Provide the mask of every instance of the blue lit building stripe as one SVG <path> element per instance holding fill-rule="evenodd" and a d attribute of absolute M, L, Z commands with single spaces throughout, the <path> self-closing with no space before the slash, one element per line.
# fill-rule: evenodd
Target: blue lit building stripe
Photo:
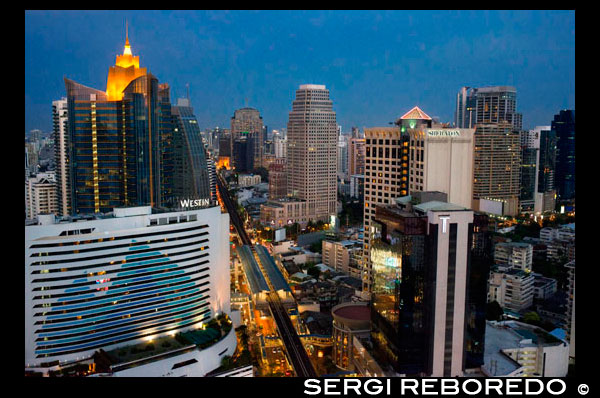
<path fill-rule="evenodd" d="M 90 290 L 90 287 L 88 286 L 85 287 L 71 288 L 65 290 L 65 292 L 74 292 L 81 291 Z"/>
<path fill-rule="evenodd" d="M 184 295 L 199 291 L 199 289 L 192 289 L 191 291 L 181 292 L 175 294 L 158 297 L 151 299 L 143 300 L 132 303 L 119 304 L 106 308 L 101 308 L 80 312 L 76 312 L 68 314 L 64 314 L 49 316 L 45 319 L 51 320 L 74 317 L 75 316 L 80 316 L 100 313 L 117 309 L 127 308 L 132 306 L 149 303 L 166 299 L 171 298 L 175 298 Z"/>
<path fill-rule="evenodd" d="M 88 343 L 73 346 L 63 347 L 52 349 L 39 350 L 35 350 L 35 353 L 38 354 L 57 353 L 61 351 L 66 351 L 75 349 L 84 348 L 100 344 L 108 344 L 117 342 L 117 341 L 126 339 L 130 337 L 139 336 L 143 335 L 143 331 L 141 332 L 131 333 L 119 336 L 115 339 L 106 339 Z M 167 325 L 157 328 L 152 334 L 160 333 L 160 331 L 171 328 L 174 326 L 184 326 L 188 324 L 198 322 L 198 318 L 181 322 L 175 324 Z"/>
<path fill-rule="evenodd" d="M 111 316 L 101 316 L 103 317 L 98 317 L 73 321 L 50 325 L 43 325 L 41 329 L 46 329 L 54 327 L 73 326 L 87 324 L 92 321 L 96 321 L 108 318 Z M 146 314 L 138 316 L 135 316 L 124 319 L 120 319 L 115 321 L 108 322 L 105 324 L 112 324 L 112 322 L 117 322 L 114 324 L 123 323 L 128 321 L 141 320 L 146 319 L 157 315 L 157 313 L 153 313 L 151 314 Z M 203 303 L 207 300 L 202 300 L 198 303 L 195 303 L 182 307 L 159 312 L 161 314 L 165 314 L 174 312 L 190 308 L 200 303 Z M 128 314 L 131 314 L 143 311 L 145 309 L 140 309 L 138 310 L 132 311 Z M 197 297 L 192 298 L 197 300 Z M 200 296 L 201 299 L 204 296 Z M 189 299 L 184 301 L 190 301 Z"/>
<path fill-rule="evenodd" d="M 117 273 L 116 276 L 125 276 L 138 274 L 148 272 L 157 271 L 171 268 L 175 268 L 178 267 L 178 264 L 169 264 L 167 265 L 145 268 L 137 270 L 122 272 Z"/>
<path fill-rule="evenodd" d="M 97 337 L 141 327 L 145 323 L 138 323 L 119 328 L 106 330 L 100 332 L 62 339 L 53 340 L 49 342 L 42 341 L 36 343 L 37 345 L 58 344 L 84 340 Z M 170 317 L 153 320 L 146 326 L 150 328 L 152 324 L 163 322 L 176 318 L 182 318 L 197 312 L 203 311 L 207 308 L 201 308 L 196 311 L 193 311 L 189 313 L 178 314 L 177 316 Z M 52 333 L 40 334 L 39 337 L 49 337 L 49 335 L 63 335 L 68 333 L 54 332 Z M 93 326 L 83 328 L 78 331 L 93 330 L 98 326 Z M 196 303 L 193 305 L 200 305 L 200 303 Z M 70 331 L 68 332 L 72 333 L 74 332 Z"/>
<path fill-rule="evenodd" d="M 150 248 L 150 246 L 146 245 L 142 245 L 144 246 L 138 246 L 130 247 L 129 250 L 130 251 L 145 249 Z"/>
<path fill-rule="evenodd" d="M 123 311 L 106 315 L 102 315 L 95 317 L 79 320 L 73 322 L 69 322 L 61 323 L 54 324 L 54 327 L 59 327 L 76 324 L 81 324 L 93 321 L 108 319 L 125 315 L 129 315 L 145 311 L 152 309 L 158 309 L 169 306 L 177 304 L 181 304 L 192 300 L 196 300 L 197 296 L 188 298 L 176 301 L 160 304 L 154 307 L 147 307 L 134 309 L 130 311 Z"/>
<path fill-rule="evenodd" d="M 128 279 L 119 281 L 111 282 L 111 286 L 116 286 L 128 283 L 131 283 L 141 281 L 163 277 L 180 274 L 185 273 L 185 270 L 178 270 L 180 271 L 176 271 L 146 276 L 132 279 Z"/>
<path fill-rule="evenodd" d="M 159 263 L 167 261 L 171 260 L 170 259 L 169 257 L 163 257 L 163 258 L 151 260 L 141 261 L 142 262 L 126 263 L 121 265 L 121 268 L 133 267 L 134 266 L 150 264 Z"/>
<path fill-rule="evenodd" d="M 94 305 L 107 303 L 117 301 L 124 299 L 131 299 L 142 296 L 147 295 L 154 295 L 161 292 L 171 291 L 195 285 L 193 283 L 189 283 L 183 285 L 173 286 L 156 290 L 147 291 L 135 294 L 131 294 L 108 298 L 95 301 L 92 304 Z M 61 308 L 55 308 L 51 307 L 46 311 L 61 310 L 65 310 L 79 308 L 84 308 L 89 306 L 90 304 L 88 301 L 83 303 L 63 306 L 57 306 Z"/>
<path fill-rule="evenodd" d="M 157 251 L 155 252 L 142 253 L 140 254 L 124 256 L 126 260 L 132 259 L 145 257 L 162 254 L 161 252 Z"/>

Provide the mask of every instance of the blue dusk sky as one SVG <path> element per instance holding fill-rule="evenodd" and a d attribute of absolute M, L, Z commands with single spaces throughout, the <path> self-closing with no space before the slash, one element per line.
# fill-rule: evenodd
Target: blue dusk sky
<path fill-rule="evenodd" d="M 528 129 L 538 125 L 548 125 L 559 109 L 575 109 L 575 11 L 123 11 L 117 11 L 25 11 L 25 132 L 32 129 L 51 130 L 51 101 L 65 96 L 64 76 L 90 87 L 105 90 L 109 65 L 114 65 L 116 55 L 122 53 L 125 39 L 125 19 L 129 24 L 129 38 L 133 53 L 140 56 L 140 65 L 171 86 L 171 101 L 186 95 L 186 83 L 190 84 L 190 98 L 201 128 L 229 127 L 234 110 L 246 106 L 257 108 L 270 130 L 286 127 L 295 91 L 300 84 L 325 84 L 329 90 L 338 122 L 346 132 L 353 126 L 364 127 L 385 126 L 417 104 L 431 116 L 438 116 L 442 122 L 453 121 L 457 93 L 462 86 L 511 85 L 517 87 L 518 109 L 523 115 L 523 127 Z"/>

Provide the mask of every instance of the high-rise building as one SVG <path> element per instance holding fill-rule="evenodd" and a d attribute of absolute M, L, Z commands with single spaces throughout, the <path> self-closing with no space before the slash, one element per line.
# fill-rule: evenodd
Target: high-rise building
<path fill-rule="evenodd" d="M 209 180 L 209 187 L 211 199 L 216 202 L 217 200 L 217 175 L 215 163 L 213 159 L 209 157 L 208 159 L 207 157 L 207 164 Z"/>
<path fill-rule="evenodd" d="M 287 179 L 286 160 L 283 158 L 275 158 L 274 162 L 269 165 L 269 176 L 268 180 L 269 184 L 269 199 L 273 200 L 276 199 L 282 198 L 287 196 Z"/>
<path fill-rule="evenodd" d="M 556 132 L 557 144 L 556 166 L 555 177 L 556 189 L 559 200 L 569 200 L 575 197 L 575 110 L 561 110 L 559 114 L 555 115 L 551 125 L 552 131 Z"/>
<path fill-rule="evenodd" d="M 325 85 L 306 84 L 300 86 L 296 93 L 296 97 L 292 104 L 287 130 L 288 148 L 288 194 L 307 201 L 309 218 L 315 220 L 328 220 L 330 216 L 337 214 L 337 131 L 336 114 L 332 107 L 332 103 Z"/>
<path fill-rule="evenodd" d="M 521 160 L 520 141 L 520 135 L 518 131 L 514 131 L 512 125 L 506 124 L 478 124 L 474 133 L 475 141 L 473 184 L 473 203 L 472 208 L 476 210 L 512 216 L 518 214 L 518 203 L 520 192 L 520 164 Z M 501 210 L 493 210 L 487 207 L 491 202 L 497 202 L 501 204 Z"/>
<path fill-rule="evenodd" d="M 539 166 L 537 192 L 537 200 L 542 203 L 537 205 L 540 212 L 554 211 L 556 206 L 556 198 L 555 175 L 556 163 L 557 141 L 556 132 L 551 130 L 551 126 L 539 126 L 534 129 L 535 133 L 539 133 Z"/>
<path fill-rule="evenodd" d="M 409 171 L 409 192 L 422 191 L 439 191 L 448 194 L 448 202 L 469 208 L 472 204 L 473 180 L 473 169 L 474 129 L 451 128 L 438 124 L 433 124 L 430 129 L 425 125 L 417 125 L 413 128 L 406 129 L 410 136 Z"/>
<path fill-rule="evenodd" d="M 221 130 L 218 135 L 218 166 L 217 164 L 219 170 L 223 167 L 230 170 L 233 166 L 233 144 L 229 130 Z"/>
<path fill-rule="evenodd" d="M 539 132 L 540 126 L 535 129 L 521 132 L 521 165 L 520 172 L 521 188 L 519 200 L 521 213 L 541 211 L 540 195 L 537 190 L 538 186 L 539 170 L 540 141 Z"/>
<path fill-rule="evenodd" d="M 52 105 L 53 113 L 53 131 L 55 154 L 55 172 L 57 187 L 57 191 L 58 211 L 61 216 L 67 216 L 71 213 L 70 192 L 69 167 L 69 162 L 68 158 L 69 148 L 68 138 L 69 138 L 67 125 L 68 121 L 68 103 L 66 97 L 59 100 L 53 101 Z"/>
<path fill-rule="evenodd" d="M 173 182 L 173 198 L 176 202 L 179 198 L 187 198 L 202 199 L 211 198 L 210 183 L 210 179 L 207 161 L 207 154 L 201 139 L 198 123 L 188 99 L 179 98 L 176 106 L 172 106 L 171 111 L 175 121 L 173 139 L 175 144 L 173 153 L 175 168 Z"/>
<path fill-rule="evenodd" d="M 256 166 L 254 163 L 253 151 L 252 150 L 255 140 L 252 136 L 244 136 L 244 137 L 237 139 L 233 142 L 233 157 L 232 157 L 235 170 L 238 172 L 252 172 Z"/>
<path fill-rule="evenodd" d="M 360 174 L 360 175 L 364 174 L 365 168 L 365 139 L 363 138 L 353 137 L 348 140 L 348 163 L 347 174 L 350 176 Z"/>
<path fill-rule="evenodd" d="M 568 274 L 567 300 L 566 311 L 566 338 L 570 345 L 569 356 L 571 360 L 575 360 L 575 260 L 573 260 L 566 264 L 565 264 Z"/>
<path fill-rule="evenodd" d="M 522 114 L 517 113 L 517 93 L 516 88 L 509 86 L 493 86 L 489 87 L 474 88 L 462 87 L 457 96 L 457 105 L 455 115 L 455 123 L 458 128 L 473 128 L 479 124 L 502 123 L 508 123 L 517 131 L 522 130 Z"/>
<path fill-rule="evenodd" d="M 477 92 L 472 89 L 471 91 L 469 87 L 462 87 L 457 96 L 457 105 L 455 113 L 455 126 L 458 128 L 468 128 L 470 129 L 475 127 L 476 119 L 476 108 L 477 102 L 474 93 Z"/>
<path fill-rule="evenodd" d="M 235 145 L 235 142 L 245 136 L 252 139 L 253 145 L 247 149 L 251 151 L 253 158 L 253 164 L 257 167 L 262 167 L 262 159 L 264 151 L 265 131 L 263 120 L 258 110 L 253 108 L 242 108 L 235 111 L 234 115 L 231 119 L 231 132 L 232 146 Z"/>
<path fill-rule="evenodd" d="M 467 287 L 471 265 L 470 254 L 472 247 L 474 215 L 473 211 L 454 204 L 437 201 L 422 202 L 416 205 L 398 199 L 396 206 L 377 206 L 373 223 L 375 231 L 370 252 L 373 270 L 373 283 L 371 299 L 372 339 L 376 358 L 390 365 L 397 374 L 442 377 L 458 377 L 464 375 L 466 356 L 466 325 L 471 310 Z"/>
<path fill-rule="evenodd" d="M 338 136 L 337 153 L 337 158 L 338 166 L 337 164 L 338 172 L 338 179 L 348 180 L 348 165 L 349 149 L 348 136 L 341 134 Z"/>
<path fill-rule="evenodd" d="M 38 224 L 25 226 L 25 368 L 46 369 L 88 359 L 100 348 L 107 350 L 199 327 L 213 317 L 230 311 L 229 282 L 229 216 L 221 213 L 219 206 L 185 211 L 153 213 L 150 206 L 142 207 L 115 208 L 111 215 L 92 215 L 59 221 L 54 215 L 38 216 Z"/>
<path fill-rule="evenodd" d="M 287 139 L 278 136 L 273 139 L 274 148 L 274 154 L 276 158 L 286 158 L 287 156 Z"/>
<path fill-rule="evenodd" d="M 160 93 L 164 87 L 159 87 L 158 80 L 144 68 L 139 68 L 139 56 L 133 56 L 127 37 L 123 54 L 117 56 L 115 65 L 109 68 L 106 92 L 90 88 L 65 78 L 67 97 L 70 190 L 72 214 L 108 212 L 115 207 L 137 205 L 162 206 L 162 161 L 161 142 L 164 131 L 162 120 L 163 102 L 168 99 Z"/>
<path fill-rule="evenodd" d="M 372 223 L 377 205 L 392 203 L 395 198 L 408 195 L 408 169 L 409 137 L 405 127 L 385 127 L 365 128 L 365 164 L 364 187 L 364 217 L 363 260 L 363 291 L 370 293 L 372 282 L 370 255 L 370 241 L 372 232 Z"/>
<path fill-rule="evenodd" d="M 55 176 L 53 172 L 47 172 L 45 173 L 40 173 L 27 179 L 26 186 L 26 210 L 27 218 L 32 219 L 36 218 L 40 214 L 58 214 L 57 191 L 57 185 L 55 180 Z"/>

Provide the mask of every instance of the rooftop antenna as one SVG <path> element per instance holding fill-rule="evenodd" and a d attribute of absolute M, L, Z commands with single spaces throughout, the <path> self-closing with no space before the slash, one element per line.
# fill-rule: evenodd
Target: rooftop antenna
<path fill-rule="evenodd" d="M 190 100 L 189 89 L 189 83 L 186 83 L 187 93 L 187 97 L 188 101 Z"/>

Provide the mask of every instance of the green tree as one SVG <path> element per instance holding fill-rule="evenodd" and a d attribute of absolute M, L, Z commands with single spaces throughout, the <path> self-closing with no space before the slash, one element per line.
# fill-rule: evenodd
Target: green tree
<path fill-rule="evenodd" d="M 223 369 L 226 370 L 227 370 L 231 368 L 233 363 L 231 356 L 227 355 L 223 357 L 221 361 L 221 367 L 225 368 Z"/>
<path fill-rule="evenodd" d="M 315 266 L 314 266 L 307 268 L 307 274 L 315 278 L 316 279 L 318 279 L 321 272 L 319 268 Z"/>
<path fill-rule="evenodd" d="M 487 304 L 486 313 L 486 319 L 490 321 L 497 321 L 501 320 L 504 313 L 504 312 L 502 308 L 497 301 L 493 301 Z"/>
<path fill-rule="evenodd" d="M 523 317 L 523 322 L 535 325 L 539 325 L 541 321 L 540 317 L 536 312 L 532 311 L 531 312 L 527 312 Z"/>

